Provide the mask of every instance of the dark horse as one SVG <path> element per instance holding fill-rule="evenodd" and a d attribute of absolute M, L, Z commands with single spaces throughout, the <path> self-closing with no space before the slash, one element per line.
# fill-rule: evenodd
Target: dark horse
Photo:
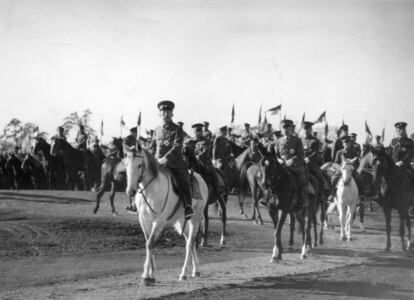
<path fill-rule="evenodd" d="M 99 186 L 96 191 L 96 205 L 93 211 L 95 215 L 99 209 L 100 205 L 100 201 L 103 195 L 106 191 L 110 190 L 110 200 L 111 210 L 113 215 L 118 215 L 114 206 L 114 201 L 115 193 L 126 189 L 127 178 L 126 177 L 126 167 L 123 162 L 121 158 L 123 158 L 122 138 L 114 138 L 112 142 L 118 150 L 118 157 L 110 156 L 106 157 L 103 162 L 101 166 L 101 181 Z M 132 202 L 132 197 L 130 197 L 130 207 Z"/>
<path fill-rule="evenodd" d="M 190 169 L 193 172 L 200 174 L 206 183 L 208 188 L 208 194 L 207 205 L 206 205 L 203 213 L 204 215 L 204 223 L 202 235 L 201 246 L 207 246 L 209 222 L 208 207 L 213 204 L 218 203 L 220 210 L 220 215 L 222 223 L 222 229 L 220 243 L 223 247 L 225 243 L 226 229 L 227 215 L 226 206 L 228 195 L 228 188 L 227 183 L 223 175 L 224 173 L 214 168 L 210 170 L 198 160 L 196 158 L 191 148 L 187 144 L 182 151 Z M 212 184 L 212 180 L 214 180 L 210 177 L 214 175 L 209 172 L 214 172 L 218 179 L 218 191 L 215 191 Z"/>
<path fill-rule="evenodd" d="M 33 155 L 29 153 L 25 157 L 22 163 L 22 168 L 24 172 L 30 176 L 31 182 L 33 189 L 43 189 L 47 188 L 45 172 L 44 171 L 43 166 L 40 160 Z"/>
<path fill-rule="evenodd" d="M 84 190 L 87 190 L 95 185 L 98 186 L 100 182 L 100 159 L 87 149 L 86 155 L 81 151 L 72 147 L 68 142 L 60 138 L 55 138 L 53 141 L 50 153 L 53 155 L 60 155 L 62 156 L 65 168 L 66 182 L 66 186 L 71 189 L 79 186 L 79 172 L 83 172 L 85 179 L 84 186 Z"/>
<path fill-rule="evenodd" d="M 5 173 L 11 180 L 12 186 L 11 184 L 12 189 L 26 189 L 31 187 L 30 178 L 30 177 L 22 168 L 22 161 L 20 157 L 19 157 L 15 154 L 11 154 L 7 160 L 4 167 Z"/>
<path fill-rule="evenodd" d="M 303 244 L 300 258 L 303 259 L 307 257 L 308 247 L 311 243 L 310 238 L 310 220 L 312 216 L 313 204 L 314 200 L 310 196 L 309 201 L 310 205 L 307 207 L 298 207 L 292 204 L 297 203 L 297 188 L 295 180 L 292 174 L 273 157 L 273 156 L 267 155 L 259 162 L 261 176 L 258 180 L 264 191 L 265 198 L 268 199 L 268 210 L 273 222 L 275 230 L 275 242 L 271 262 L 281 261 L 283 249 L 281 239 L 281 231 L 286 219 L 287 214 L 294 212 L 295 216 L 299 223 L 303 236 L 302 240 Z"/>
<path fill-rule="evenodd" d="M 395 165 L 390 155 L 386 153 L 383 149 L 380 150 L 372 149 L 373 159 L 372 163 L 373 167 L 373 180 L 375 185 L 379 190 L 379 203 L 382 207 L 385 215 L 387 240 L 385 251 L 390 251 L 391 247 L 391 242 L 390 238 L 391 230 L 391 212 L 393 208 L 399 212 L 400 224 L 399 232 L 401 239 L 402 250 L 405 251 L 410 248 L 411 238 L 411 221 L 409 216 L 411 179 L 410 176 L 409 171 Z M 407 226 L 408 234 L 408 239 L 406 244 L 405 240 L 405 225 Z"/>
<path fill-rule="evenodd" d="M 39 156 L 45 174 L 47 178 L 48 189 L 61 189 L 65 188 L 64 183 L 64 166 L 63 159 L 60 155 L 54 156 L 50 155 L 51 145 L 46 142 L 42 137 L 37 137 L 35 145 L 33 151 L 34 155 Z"/>

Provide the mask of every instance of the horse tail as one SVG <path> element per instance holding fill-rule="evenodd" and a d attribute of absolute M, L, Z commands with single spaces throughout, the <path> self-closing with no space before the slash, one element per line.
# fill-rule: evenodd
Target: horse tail
<path fill-rule="evenodd" d="M 249 162 L 244 163 L 241 167 L 239 175 L 239 193 L 243 195 L 247 195 L 249 191 L 249 184 L 247 176 L 247 172 L 248 168 L 254 164 L 252 161 L 247 161 Z"/>

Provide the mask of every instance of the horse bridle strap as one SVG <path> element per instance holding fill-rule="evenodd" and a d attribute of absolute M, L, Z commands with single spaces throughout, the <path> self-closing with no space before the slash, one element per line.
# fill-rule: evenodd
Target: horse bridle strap
<path fill-rule="evenodd" d="M 157 215 L 157 214 L 161 214 L 164 210 L 166 206 L 168 199 L 170 188 L 170 180 L 167 175 L 167 179 L 168 183 L 167 191 L 164 203 L 162 208 L 160 212 L 158 213 L 154 210 L 148 201 L 144 193 L 144 191 L 152 182 L 155 178 L 155 176 L 153 176 L 149 182 L 142 188 L 138 187 L 137 191 L 142 195 L 146 204 L 151 211 L 153 213 Z"/>

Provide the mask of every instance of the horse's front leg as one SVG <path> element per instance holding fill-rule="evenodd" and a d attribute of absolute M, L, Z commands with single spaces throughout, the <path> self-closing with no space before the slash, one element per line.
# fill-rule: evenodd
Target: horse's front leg
<path fill-rule="evenodd" d="M 386 231 L 387 239 L 385 251 L 388 252 L 391 250 L 391 242 L 390 238 L 391 230 L 391 207 L 390 207 L 385 203 L 384 202 L 383 209 L 386 221 Z"/>
<path fill-rule="evenodd" d="M 110 202 L 112 214 L 115 216 L 118 216 L 118 212 L 117 214 L 114 204 L 114 199 L 117 188 L 116 180 L 111 183 L 110 198 Z M 132 198 L 130 195 L 130 203 Z"/>
<path fill-rule="evenodd" d="M 204 219 L 204 224 L 202 232 L 202 239 L 200 245 L 202 247 L 206 247 L 208 244 L 208 235 L 209 219 L 208 210 L 208 206 L 207 204 L 203 211 Z"/>
<path fill-rule="evenodd" d="M 145 234 L 146 238 L 146 256 L 144 264 L 144 270 L 142 276 L 142 282 L 145 286 L 155 282 L 154 275 L 154 250 L 156 241 L 158 237 L 162 230 L 162 227 L 155 223 L 150 224 L 146 225 L 141 223 L 141 226 L 143 226 L 145 232 L 151 231 L 149 235 Z"/>
<path fill-rule="evenodd" d="M 289 235 L 289 240 L 288 244 L 289 248 L 292 248 L 294 244 L 294 239 L 295 225 L 296 219 L 294 214 L 292 213 L 290 213 L 289 216 L 289 230 L 290 228 Z"/>
<path fill-rule="evenodd" d="M 322 199 L 321 205 L 320 208 L 321 209 L 320 216 L 320 227 L 319 240 L 319 244 L 322 245 L 324 244 L 324 238 L 323 240 L 324 230 L 324 223 L 326 219 L 326 208 L 325 199 Z"/>
<path fill-rule="evenodd" d="M 407 237 L 407 250 L 410 250 L 412 248 L 411 241 L 411 234 L 412 236 L 411 229 L 411 221 L 410 216 L 408 210 L 406 210 L 405 218 L 406 222 L 408 236 Z"/>
<path fill-rule="evenodd" d="M 405 242 L 405 215 L 404 211 L 400 210 L 399 213 L 400 222 L 399 233 L 400 234 L 402 250 L 405 251 L 407 250 Z"/>
<path fill-rule="evenodd" d="M 220 242 L 220 245 L 223 247 L 225 245 L 226 227 L 227 214 L 226 210 L 226 206 L 225 195 L 221 195 L 218 201 L 221 211 L 222 230 Z"/>
<path fill-rule="evenodd" d="M 184 262 L 179 278 L 180 281 L 186 280 L 187 278 L 186 274 L 190 258 L 192 258 L 193 250 L 195 244 L 194 227 L 193 220 L 189 220 L 186 226 L 187 226 L 188 230 L 186 235 L 186 233 L 183 234 L 186 240 L 186 250 Z M 194 274 L 199 271 L 196 268 L 193 270 Z M 193 263 L 195 264 L 195 260 Z"/>

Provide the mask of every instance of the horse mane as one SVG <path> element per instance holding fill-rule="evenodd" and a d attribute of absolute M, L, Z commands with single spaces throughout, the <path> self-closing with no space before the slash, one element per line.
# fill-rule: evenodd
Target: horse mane
<path fill-rule="evenodd" d="M 147 149 L 143 148 L 142 149 L 142 150 L 146 156 L 148 161 L 148 165 L 147 167 L 149 170 L 153 175 L 153 176 L 157 176 L 159 172 L 159 165 L 157 161 L 153 155 Z"/>

